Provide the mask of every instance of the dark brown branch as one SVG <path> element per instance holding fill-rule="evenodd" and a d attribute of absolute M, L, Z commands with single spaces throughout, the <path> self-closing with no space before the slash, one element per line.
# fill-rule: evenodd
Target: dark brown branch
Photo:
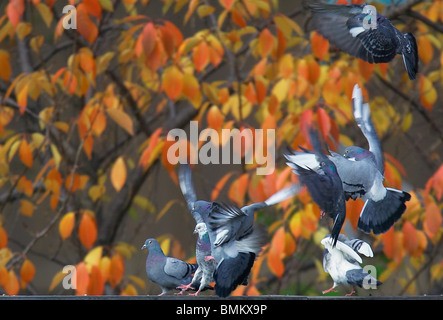
<path fill-rule="evenodd" d="M 443 33 L 443 24 L 434 22 L 429 19 L 421 14 L 415 11 L 411 10 L 407 10 L 406 13 L 409 16 L 424 23 L 432 28 L 436 31 L 440 33 Z"/>

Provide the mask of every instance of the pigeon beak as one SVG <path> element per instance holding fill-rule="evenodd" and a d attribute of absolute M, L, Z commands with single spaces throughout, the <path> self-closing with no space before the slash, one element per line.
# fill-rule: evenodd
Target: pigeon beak
<path fill-rule="evenodd" d="M 144 244 L 143 245 L 141 248 L 142 251 L 144 249 L 148 247 Z"/>

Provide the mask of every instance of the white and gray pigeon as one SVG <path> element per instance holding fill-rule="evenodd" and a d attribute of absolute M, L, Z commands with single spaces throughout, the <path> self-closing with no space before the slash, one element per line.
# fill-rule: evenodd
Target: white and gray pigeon
<path fill-rule="evenodd" d="M 158 285 L 162 291 L 160 295 L 163 295 L 176 288 L 184 284 L 189 284 L 192 280 L 193 276 L 192 275 L 197 269 L 197 264 L 191 264 L 175 258 L 166 256 L 162 250 L 157 240 L 153 238 L 149 238 L 145 242 L 141 249 L 148 249 L 148 255 L 146 261 L 146 270 L 149 280 Z"/>
<path fill-rule="evenodd" d="M 179 175 L 180 185 L 188 204 L 193 204 L 192 213 L 195 218 L 198 214 L 206 224 L 211 244 L 212 255 L 217 264 L 214 276 L 216 294 L 221 297 L 227 297 L 238 285 L 247 283 L 247 278 L 257 255 L 261 252 L 262 248 L 266 241 L 264 234 L 254 227 L 254 213 L 259 209 L 276 204 L 294 195 L 299 192 L 300 186 L 294 185 L 281 190 L 263 202 L 253 204 L 240 208 L 235 205 L 216 202 L 211 202 L 200 200 L 196 200 L 192 185 L 191 169 L 187 166 L 181 166 Z"/>
<path fill-rule="evenodd" d="M 314 29 L 339 49 L 351 55 L 359 58 L 370 63 L 386 63 L 392 61 L 397 54 L 401 54 L 410 80 L 414 80 L 418 71 L 418 47 L 414 36 L 410 33 L 402 33 L 384 16 L 379 14 L 374 6 L 352 4 L 350 5 L 341 5 L 324 3 L 310 0 L 304 0 L 305 5 L 311 9 L 312 13 L 312 22 Z"/>
<path fill-rule="evenodd" d="M 353 113 L 356 121 L 369 143 L 369 150 L 354 146 L 347 147 L 343 156 L 331 151 L 328 157 L 335 165 L 342 181 L 345 194 L 347 200 L 361 198 L 365 201 L 358 223 L 358 228 L 367 233 L 381 234 L 387 232 L 402 215 L 406 209 L 406 202 L 410 200 L 410 194 L 404 191 L 384 186 L 384 166 L 383 155 L 378 137 L 370 118 L 369 105 L 363 103 L 362 93 L 358 85 L 355 85 L 353 91 Z M 309 168 L 315 171 L 319 171 L 320 165 L 315 154 L 303 148 L 303 152 L 293 150 L 291 154 L 285 154 L 289 166 L 293 167 L 296 165 Z"/>
<path fill-rule="evenodd" d="M 188 289 L 193 287 L 199 289 L 194 293 L 189 295 L 198 295 L 202 291 L 210 287 L 210 283 L 214 282 L 214 277 L 213 277 L 216 267 L 216 262 L 212 256 L 211 245 L 207 228 L 206 224 L 202 222 L 196 225 L 194 232 L 198 234 L 198 237 L 196 245 L 196 259 L 198 267 L 194 274 L 192 281 L 187 285 L 181 286 L 182 292 Z"/>
<path fill-rule="evenodd" d="M 368 257 L 372 257 L 373 253 L 369 244 L 362 240 L 358 239 L 349 240 L 344 234 L 340 234 L 337 242 L 335 246 L 332 246 L 332 239 L 331 235 L 327 235 L 320 243 L 325 247 L 323 258 L 323 265 L 324 271 L 330 275 L 334 282 L 332 287 L 322 292 L 324 294 L 335 290 L 338 285 L 352 285 L 352 292 L 346 295 L 352 295 L 355 291 L 355 285 L 364 288 L 375 288 L 382 284 L 370 274 L 364 271 L 364 270 L 361 266 L 362 260 L 359 254 L 362 254 Z"/>

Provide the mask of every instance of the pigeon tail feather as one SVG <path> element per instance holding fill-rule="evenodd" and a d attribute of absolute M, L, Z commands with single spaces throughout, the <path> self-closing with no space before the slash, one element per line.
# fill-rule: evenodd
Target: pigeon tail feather
<path fill-rule="evenodd" d="M 414 80 L 416 78 L 416 74 L 418 71 L 418 52 L 416 40 L 414 36 L 410 33 L 406 33 L 404 36 L 408 42 L 406 46 L 402 49 L 402 54 L 407 72 L 410 79 L 410 80 Z"/>
<path fill-rule="evenodd" d="M 372 230 L 374 234 L 384 233 L 389 230 L 396 221 L 398 221 L 406 209 L 405 203 L 411 199 L 411 195 L 406 192 L 390 188 L 387 188 L 387 192 L 385 198 L 379 201 L 374 201 L 370 199 L 367 200 L 361 212 L 357 227 L 368 234 Z"/>
<path fill-rule="evenodd" d="M 218 266 L 214 274 L 215 286 L 215 291 L 216 295 L 223 298 L 228 297 L 235 288 L 239 285 L 243 284 L 247 278 L 253 265 L 255 258 L 255 254 L 251 252 L 240 252 L 235 258 L 231 258 L 223 259 Z"/>

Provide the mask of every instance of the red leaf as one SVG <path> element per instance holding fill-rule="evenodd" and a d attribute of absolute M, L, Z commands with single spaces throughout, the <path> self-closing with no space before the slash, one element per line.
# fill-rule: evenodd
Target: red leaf
<path fill-rule="evenodd" d="M 95 223 L 93 219 L 89 214 L 85 212 L 82 216 L 79 227 L 79 238 L 81 243 L 88 249 L 90 249 L 94 243 L 97 237 L 97 228 Z"/>
<path fill-rule="evenodd" d="M 325 57 L 329 50 L 329 41 L 321 36 L 320 34 L 315 31 L 311 33 L 311 43 L 312 51 L 315 57 L 321 60 Z"/>
<path fill-rule="evenodd" d="M 156 40 L 156 30 L 153 23 L 152 22 L 148 22 L 143 29 L 143 30 L 141 34 L 141 39 L 144 52 L 147 57 L 151 54 L 155 46 Z"/>

